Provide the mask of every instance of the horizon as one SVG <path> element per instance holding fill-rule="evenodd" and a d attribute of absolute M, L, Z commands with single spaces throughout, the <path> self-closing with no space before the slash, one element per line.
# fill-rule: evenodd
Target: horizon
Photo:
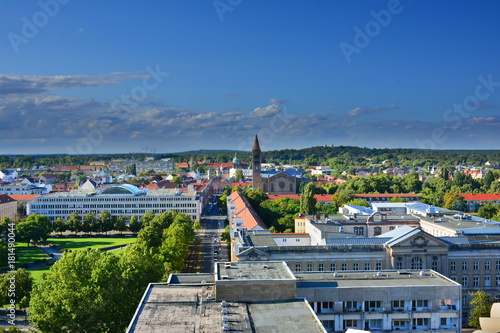
<path fill-rule="evenodd" d="M 390 0 L 377 2 L 323 1 L 310 2 L 219 0 L 205 2 L 152 0 L 137 6 L 134 2 L 104 3 L 93 0 L 82 2 L 63 0 L 20 1 L 8 0 L 0 4 L 2 62 L 0 68 L 0 155 L 62 154 L 75 155 L 144 153 L 147 149 L 162 154 L 200 150 L 211 141 L 210 150 L 250 151 L 257 132 L 263 150 L 301 149 L 324 145 L 365 147 L 372 149 L 497 150 L 500 137 L 500 69 L 497 62 L 500 57 L 500 23 L 495 16 L 500 8 L 498 1 L 475 2 Z"/>

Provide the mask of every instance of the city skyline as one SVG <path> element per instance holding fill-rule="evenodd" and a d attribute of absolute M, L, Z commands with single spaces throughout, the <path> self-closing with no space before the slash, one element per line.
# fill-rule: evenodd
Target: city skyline
<path fill-rule="evenodd" d="M 111 2 L 56 0 L 18 2 L 10 0 L 0 4 L 1 31 L 0 94 L 0 154 L 66 153 L 77 154 L 138 152 L 147 147 L 161 153 L 206 149 L 251 150 L 255 134 L 259 135 L 262 150 L 295 149 L 321 145 L 344 145 L 376 148 L 497 149 L 500 137 L 500 69 L 498 65 L 500 25 L 495 16 L 500 6 L 497 2 L 445 1 L 437 3 L 429 1 L 334 2 L 217 0 L 213 1 L 149 1 L 137 7 L 133 1 Z"/>

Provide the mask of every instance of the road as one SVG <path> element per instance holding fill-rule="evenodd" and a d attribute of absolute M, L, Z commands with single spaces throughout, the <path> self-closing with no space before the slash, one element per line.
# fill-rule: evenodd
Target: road
<path fill-rule="evenodd" d="M 204 213 L 201 218 L 203 222 L 202 223 L 203 228 L 200 233 L 202 240 L 203 257 L 201 264 L 201 273 L 214 273 L 214 261 L 229 261 L 227 247 L 223 242 L 221 242 L 220 236 L 224 229 L 224 221 L 227 217 L 224 215 L 220 215 L 219 209 L 216 203 L 218 198 L 219 197 L 212 197 Z"/>

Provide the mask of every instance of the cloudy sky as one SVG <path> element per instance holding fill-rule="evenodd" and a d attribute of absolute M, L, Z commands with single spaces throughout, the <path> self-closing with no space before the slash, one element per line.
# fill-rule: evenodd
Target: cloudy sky
<path fill-rule="evenodd" d="M 441 149 L 498 149 L 500 136 L 500 1 L 416 1 L 240 0 L 150 0 L 146 1 L 114 0 L 105 1 L 87 0 L 2 0 L 0 6 L 0 153 L 98 153 L 154 151 L 171 152 L 198 149 L 251 149 L 253 137 L 258 133 L 263 150 L 310 147 L 320 145 L 350 145 L 379 148 L 407 147 Z"/>

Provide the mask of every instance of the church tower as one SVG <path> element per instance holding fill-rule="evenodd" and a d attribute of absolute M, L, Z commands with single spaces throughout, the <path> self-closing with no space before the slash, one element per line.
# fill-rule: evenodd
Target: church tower
<path fill-rule="evenodd" d="M 254 142 L 254 145 L 252 149 L 252 187 L 255 189 L 260 189 L 262 190 L 261 167 L 261 151 L 257 135 L 256 134 Z"/>

